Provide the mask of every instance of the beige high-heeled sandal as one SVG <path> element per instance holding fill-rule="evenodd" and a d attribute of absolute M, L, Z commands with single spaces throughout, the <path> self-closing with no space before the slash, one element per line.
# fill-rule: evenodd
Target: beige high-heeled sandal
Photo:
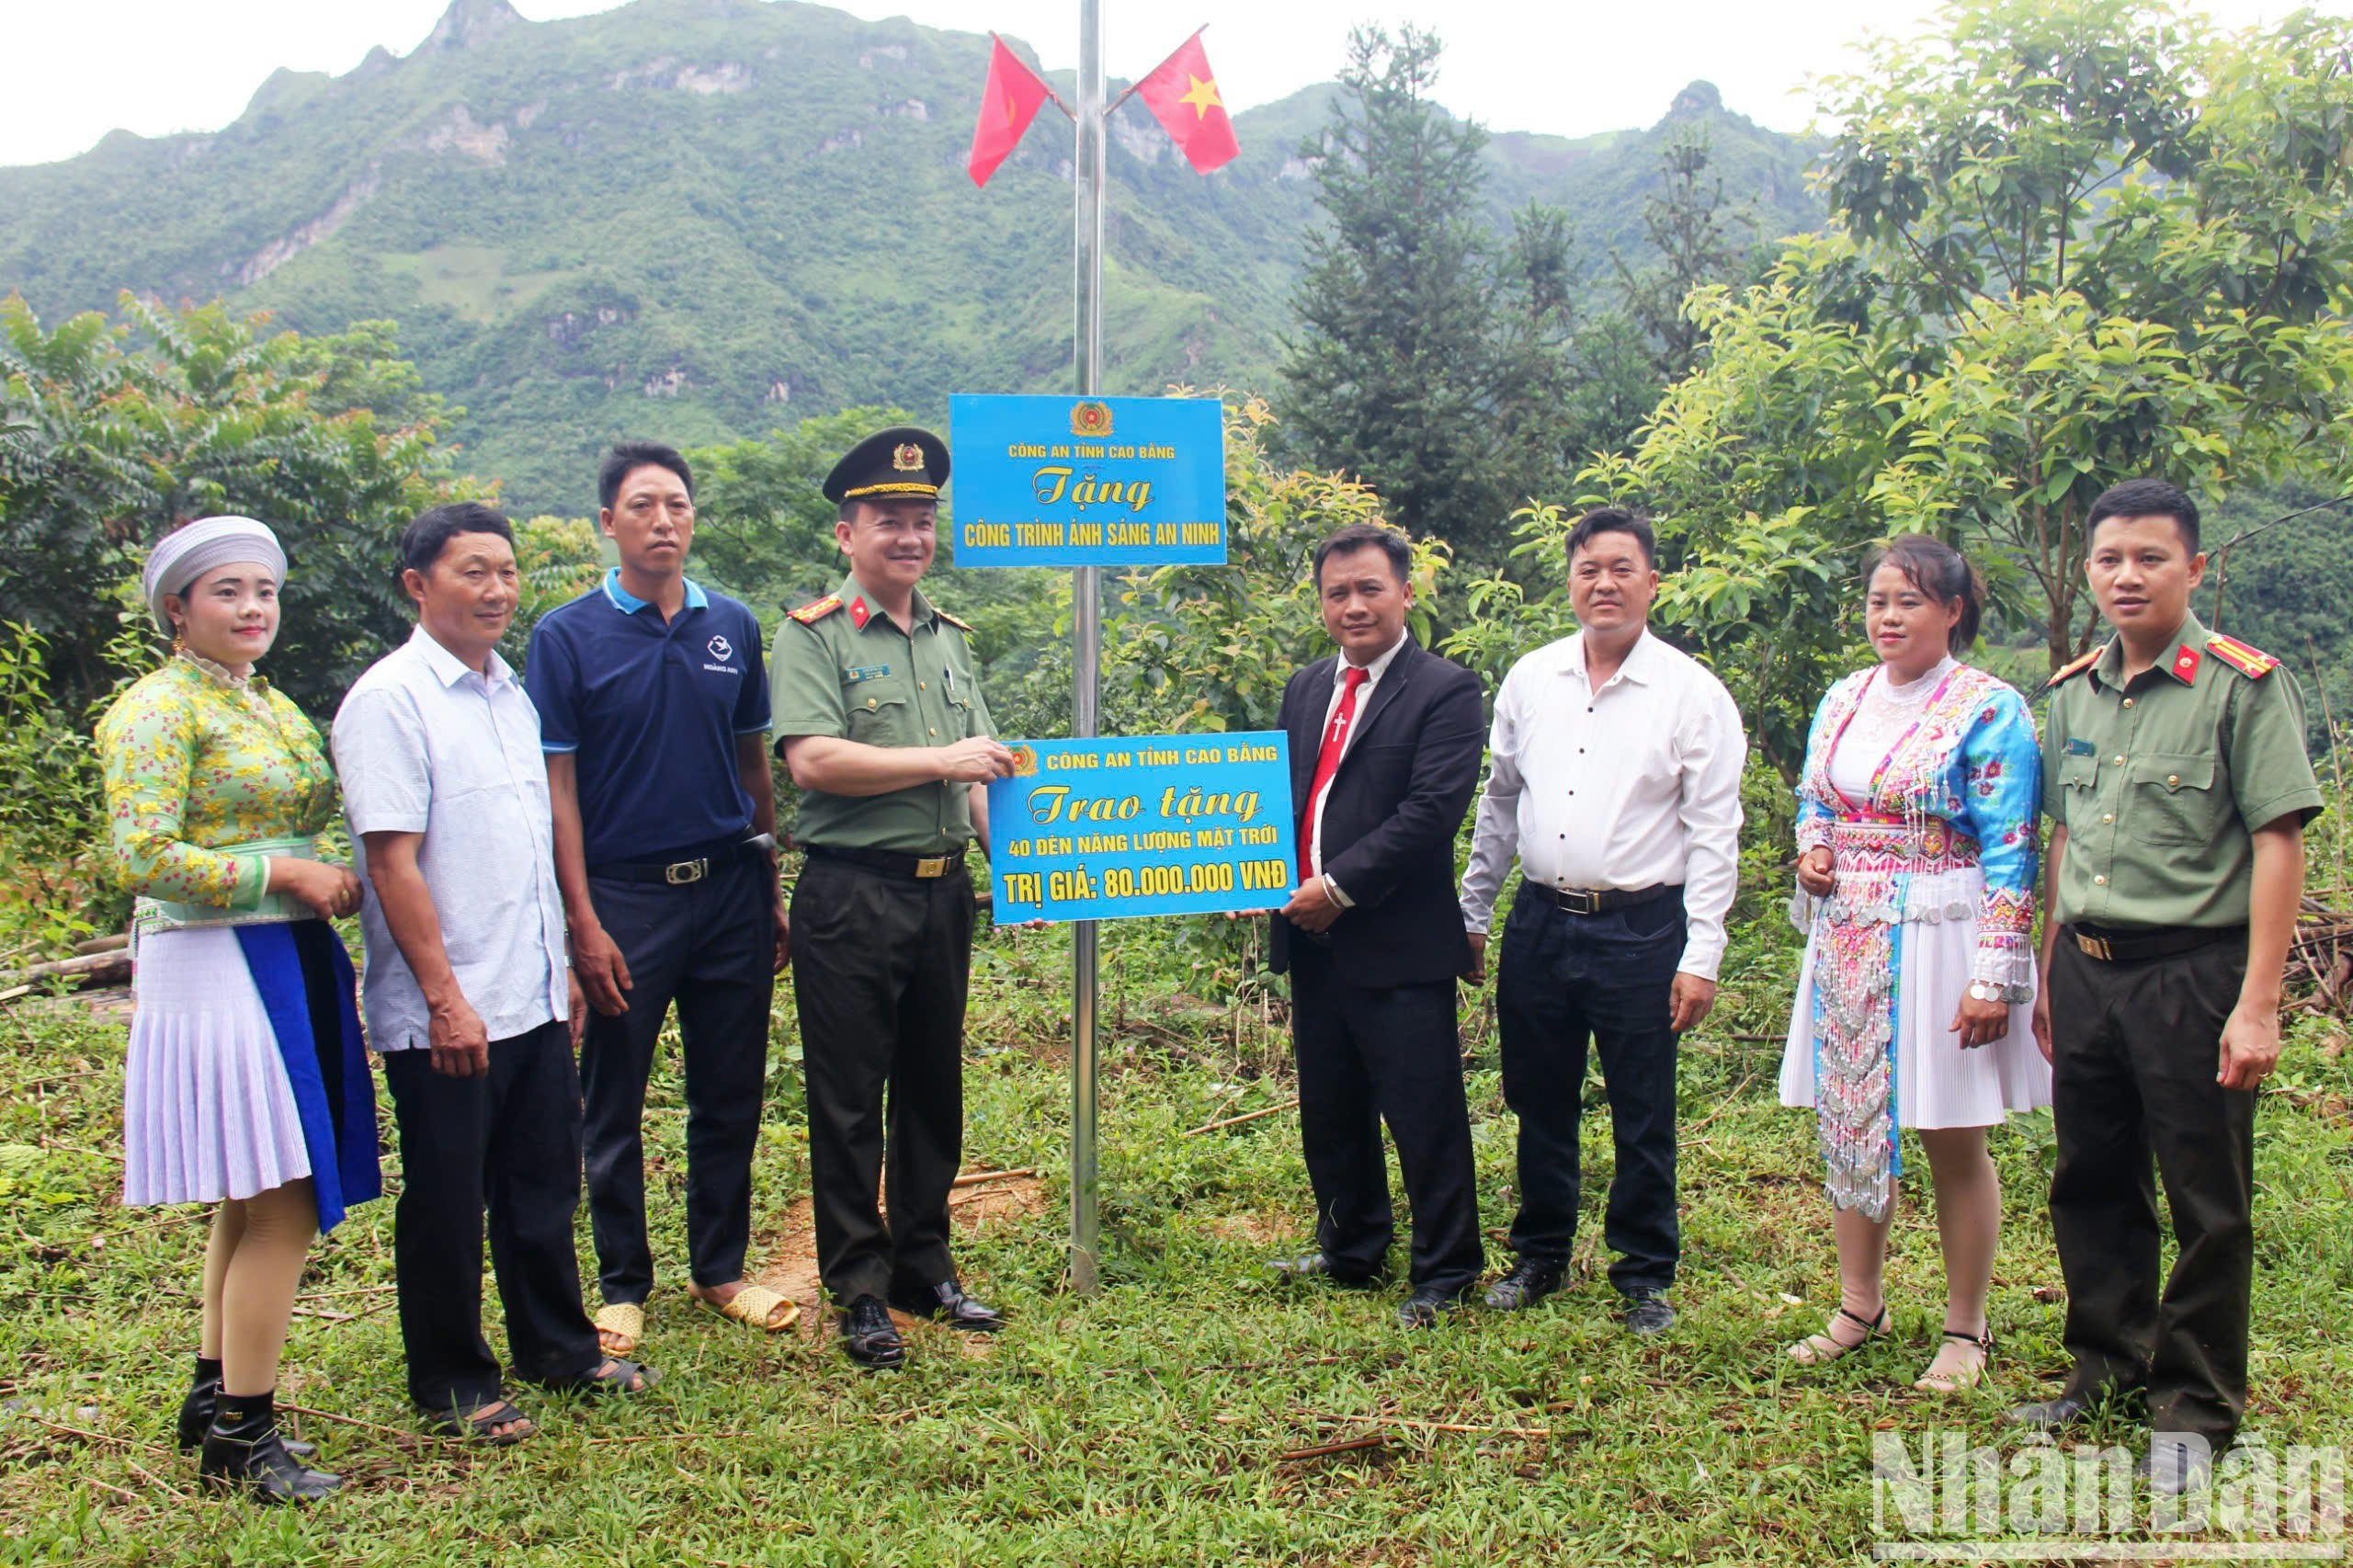
<path fill-rule="evenodd" d="M 1943 1330 L 1942 1339 L 1975 1348 L 1980 1354 L 1974 1362 L 1956 1370 L 1939 1371 L 1935 1362 L 1912 1384 L 1915 1392 L 1951 1395 L 1975 1387 L 1989 1369 L 1995 1342 L 1989 1327 L 1979 1335 L 1949 1329 Z M 1939 1345 L 1939 1359 L 1945 1347 Z"/>
<path fill-rule="evenodd" d="M 1815 1334 L 1787 1346 L 1785 1354 L 1791 1359 L 1807 1367 L 1824 1366 L 1863 1348 L 1889 1333 L 1891 1320 L 1888 1307 L 1883 1303 L 1875 1317 L 1868 1320 L 1840 1305 L 1824 1333 Z M 1841 1317 L 1863 1329 L 1862 1337 L 1850 1344 L 1838 1340 L 1828 1332 Z"/>

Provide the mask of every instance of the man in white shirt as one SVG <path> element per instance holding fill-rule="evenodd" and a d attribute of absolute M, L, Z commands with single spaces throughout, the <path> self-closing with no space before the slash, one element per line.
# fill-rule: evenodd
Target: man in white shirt
<path fill-rule="evenodd" d="M 1574 1244 L 1580 1189 L 1579 1122 L 1588 1041 L 1598 1047 L 1618 1157 L 1607 1205 L 1605 1240 L 1620 1256 L 1609 1268 L 1630 1331 L 1656 1335 L 1675 1321 L 1665 1296 L 1679 1260 L 1675 1132 L 1677 1041 L 1711 1007 L 1736 877 L 1745 737 L 1729 693 L 1701 665 L 1647 632 L 1646 616 L 1658 586 L 1654 533 L 1643 519 L 1614 506 L 1581 517 L 1567 540 L 1571 599 L 1581 631 L 1519 659 L 1495 699 L 1489 778 L 1481 801 L 1461 902 L 1474 953 L 1472 980 L 1483 981 L 1487 925 L 1516 852 L 1524 878 L 1504 930 L 1498 1006 L 1505 1098 L 1518 1118 L 1518 1209 L 1509 1238 L 1518 1262 L 1486 1295 L 1495 1309 L 1525 1309 L 1561 1287 Z"/>
<path fill-rule="evenodd" d="M 510 527 L 495 510 L 468 502 L 425 512 L 402 538 L 403 584 L 420 608 L 413 638 L 366 671 L 340 704 L 331 735 L 351 837 L 361 855 L 366 1019 L 395 1107 L 404 1177 L 393 1234 L 398 1305 L 411 1395 L 436 1430 L 467 1440 L 506 1445 L 532 1435 L 532 1422 L 503 1394 L 501 1367 L 479 1330 L 485 1214 L 513 1367 L 524 1380 L 597 1393 L 637 1392 L 654 1381 L 650 1369 L 604 1357 L 583 1305 L 573 1232 L 581 1180 L 582 1108 L 573 1051 L 585 1008 L 565 957 L 565 924 L 553 864 L 551 813 L 536 710 L 494 648 L 512 620 L 518 592 Z"/>

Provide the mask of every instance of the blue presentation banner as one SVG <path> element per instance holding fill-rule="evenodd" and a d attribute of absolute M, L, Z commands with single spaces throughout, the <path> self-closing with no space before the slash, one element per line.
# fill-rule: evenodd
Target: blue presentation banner
<path fill-rule="evenodd" d="M 1226 555 L 1222 406 L 1217 399 L 955 394 L 950 399 L 955 564 L 960 566 L 1141 567 L 1224 562 Z"/>
<path fill-rule="evenodd" d="M 1275 908 L 1287 902 L 1296 876 L 1287 738 L 1279 732 L 1013 743 L 1017 774 L 988 785 L 995 919 L 1002 924 L 1040 919 L 1056 922 Z"/>

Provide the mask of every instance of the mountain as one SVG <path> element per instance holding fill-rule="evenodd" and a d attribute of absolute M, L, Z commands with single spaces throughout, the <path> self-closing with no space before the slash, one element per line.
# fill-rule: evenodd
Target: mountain
<path fill-rule="evenodd" d="M 149 140 L 117 131 L 80 158 L 0 173 L 0 292 L 17 289 L 46 321 L 111 304 L 118 290 L 234 301 L 313 334 L 367 318 L 393 318 L 428 387 L 463 407 L 461 465 L 501 479 L 517 513 L 591 511 L 594 457 L 622 432 L 692 443 L 739 437 L 854 403 L 894 403 L 937 420 L 950 391 L 1056 392 L 1070 385 L 1070 131 L 1051 106 L 985 191 L 972 187 L 962 165 L 989 46 L 986 36 L 868 20 L 797 0 L 642 0 L 594 17 L 530 23 L 500 0 L 457 0 L 424 43 L 403 58 L 379 50 L 342 77 L 278 71 L 224 131 Z M 1106 316 L 1108 390 L 1153 393 L 1170 381 L 1271 388 L 1315 189 L 1300 145 L 1324 121 L 1331 88 L 1319 86 L 1235 117 L 1242 157 L 1208 179 L 1193 175 L 1137 103 L 1114 117 L 1108 163 Z M 1657 185 L 1658 146 L 1680 125 L 1706 122 L 1732 199 L 1755 206 L 1766 238 L 1820 221 L 1801 176 L 1806 148 L 1724 110 L 1698 83 L 1654 129 L 1581 140 L 1508 133 L 1490 143 L 1497 220 L 1532 198 L 1569 207 L 1597 273 L 1609 246 L 1639 244 L 1641 197 Z"/>

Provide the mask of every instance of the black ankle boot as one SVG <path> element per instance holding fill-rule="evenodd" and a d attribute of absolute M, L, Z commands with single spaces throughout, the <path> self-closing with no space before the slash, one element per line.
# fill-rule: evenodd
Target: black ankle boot
<path fill-rule="evenodd" d="M 211 1424 L 222 1379 L 222 1363 L 218 1359 L 199 1356 L 196 1358 L 193 1382 L 179 1409 L 176 1432 L 176 1445 L 183 1453 L 200 1447 L 205 1433 Z"/>
<path fill-rule="evenodd" d="M 322 1500 L 342 1484 L 339 1476 L 305 1468 L 290 1455 L 276 1430 L 273 1392 L 254 1396 L 219 1395 L 214 1420 L 201 1441 L 200 1474 L 218 1486 L 244 1488 L 262 1503 L 300 1504 Z"/>
<path fill-rule="evenodd" d="M 198 1356 L 193 1382 L 180 1407 L 176 1430 L 176 1445 L 183 1453 L 199 1449 L 208 1429 L 211 1426 L 222 1381 L 222 1363 L 218 1359 Z M 316 1453 L 316 1445 L 297 1439 L 280 1438 L 288 1454 L 299 1460 L 308 1458 Z"/>

